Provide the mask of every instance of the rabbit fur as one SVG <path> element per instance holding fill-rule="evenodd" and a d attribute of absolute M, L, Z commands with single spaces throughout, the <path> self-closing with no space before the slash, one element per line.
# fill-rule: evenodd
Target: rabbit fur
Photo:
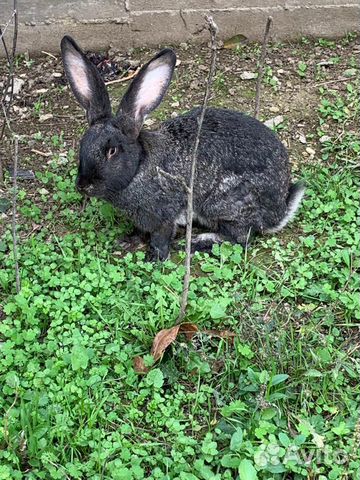
<path fill-rule="evenodd" d="M 159 105 L 168 87 L 174 70 L 176 59 L 175 53 L 169 49 L 162 50 L 143 67 L 130 85 L 120 103 L 117 113 L 113 117 L 106 87 L 97 71 L 71 37 L 65 36 L 61 41 L 62 58 L 68 80 L 75 96 L 87 113 L 89 128 L 81 140 L 77 188 L 83 193 L 106 200 L 126 212 L 139 230 L 150 233 L 150 258 L 162 260 L 168 258 L 170 244 L 175 235 L 177 226 L 186 224 L 187 193 L 183 183 L 189 184 L 191 161 L 201 108 L 196 108 L 185 114 L 163 122 L 157 131 L 149 131 L 142 128 L 145 117 Z M 225 240 L 246 245 L 251 234 L 276 232 L 285 226 L 295 213 L 300 203 L 305 188 L 302 182 L 291 184 L 288 156 L 283 144 L 273 132 L 258 120 L 236 111 L 207 107 L 201 132 L 198 150 L 193 202 L 194 218 L 210 231 L 193 238 L 193 249 L 209 248 L 213 243 Z"/>

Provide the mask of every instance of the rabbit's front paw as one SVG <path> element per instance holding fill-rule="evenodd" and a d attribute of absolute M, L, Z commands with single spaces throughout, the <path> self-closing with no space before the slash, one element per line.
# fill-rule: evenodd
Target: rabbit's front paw
<path fill-rule="evenodd" d="M 221 243 L 222 239 L 218 234 L 214 233 L 204 233 L 196 236 L 192 239 L 191 248 L 191 252 L 194 253 L 195 251 L 210 252 L 212 251 L 212 247 L 214 243 Z"/>
<path fill-rule="evenodd" d="M 146 260 L 149 261 L 153 262 L 164 261 L 169 257 L 169 249 L 161 249 L 154 247 L 150 247 L 150 248 L 146 256 Z"/>
<path fill-rule="evenodd" d="M 172 225 L 165 224 L 160 228 L 152 232 L 151 235 L 149 252 L 147 256 L 149 260 L 154 261 L 163 261 L 167 259 L 169 255 L 170 243 L 172 238 L 173 230 L 174 230 Z"/>

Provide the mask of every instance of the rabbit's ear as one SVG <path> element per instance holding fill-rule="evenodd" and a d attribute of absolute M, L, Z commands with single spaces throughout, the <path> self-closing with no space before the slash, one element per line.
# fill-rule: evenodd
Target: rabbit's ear
<path fill-rule="evenodd" d="M 76 98 L 82 107 L 86 110 L 88 119 L 90 125 L 103 118 L 111 117 L 111 107 L 108 94 L 105 85 L 98 72 L 95 66 L 88 60 L 79 47 L 72 38 L 68 36 L 63 36 L 61 43 L 61 49 L 63 62 L 66 75 L 72 90 Z"/>
<path fill-rule="evenodd" d="M 121 101 L 117 114 L 125 115 L 128 119 L 131 126 L 132 134 L 137 136 L 147 115 L 159 105 L 169 86 L 175 66 L 176 60 L 176 54 L 170 49 L 165 49 L 161 51 L 146 64 L 142 68 L 135 79 L 130 85 Z"/>

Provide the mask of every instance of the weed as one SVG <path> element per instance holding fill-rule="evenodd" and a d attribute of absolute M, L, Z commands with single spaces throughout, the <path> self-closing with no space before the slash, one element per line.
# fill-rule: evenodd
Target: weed
<path fill-rule="evenodd" d="M 214 88 L 217 90 L 223 91 L 225 88 L 225 77 L 223 72 L 218 72 L 215 77 L 213 81 Z"/>
<path fill-rule="evenodd" d="M 273 69 L 269 66 L 268 65 L 265 69 L 264 76 L 264 82 L 272 87 L 274 91 L 277 91 L 279 88 L 279 81 L 275 74 L 273 73 Z"/>
<path fill-rule="evenodd" d="M 39 117 L 44 110 L 45 106 L 45 102 L 42 96 L 41 96 L 34 102 L 33 107 L 33 109 L 35 116 Z"/>
<path fill-rule="evenodd" d="M 328 48 L 332 49 L 336 48 L 336 42 L 332 40 L 324 39 L 320 38 L 317 42 L 318 45 L 324 48 Z"/>
<path fill-rule="evenodd" d="M 301 60 L 298 64 L 298 68 L 297 72 L 299 76 L 303 78 L 305 77 L 307 73 L 308 67 L 306 63 L 302 61 Z"/>

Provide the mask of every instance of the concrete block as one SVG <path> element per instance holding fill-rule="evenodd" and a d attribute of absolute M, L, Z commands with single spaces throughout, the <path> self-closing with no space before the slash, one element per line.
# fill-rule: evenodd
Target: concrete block
<path fill-rule="evenodd" d="M 18 41 L 18 52 L 28 52 L 32 55 L 41 54 L 42 50 L 60 55 L 60 40 L 66 33 L 74 38 L 84 50 L 100 51 L 105 50 L 111 45 L 115 45 L 120 49 L 126 49 L 132 46 L 131 40 L 131 32 L 128 24 L 77 24 L 73 23 L 69 24 L 59 23 L 54 24 L 37 26 L 22 25 L 19 30 Z M 11 33 L 9 30 L 8 42 L 11 42 Z M 2 53 L 0 48 L 0 54 Z"/>
<path fill-rule="evenodd" d="M 218 9 L 222 10 L 228 8 L 259 8 L 257 7 L 265 8 L 277 6 L 284 6 L 286 0 L 207 0 L 129 0 L 130 11 L 150 11 L 157 10 L 161 11 L 168 10 L 195 10 Z"/>
<path fill-rule="evenodd" d="M 82 23 L 88 21 L 107 19 L 114 19 L 124 17 L 126 13 L 123 0 L 67 0 L 63 1 L 33 0 L 18 0 L 19 21 L 21 24 L 36 25 L 43 23 L 58 22 L 63 20 L 70 21 L 76 21 Z M 1 1 L 0 6 L 0 24 L 5 23 L 5 19 L 11 14 L 12 8 L 12 2 L 8 1 Z"/>
<path fill-rule="evenodd" d="M 347 5 L 351 5 L 355 6 L 360 4 L 355 1 L 346 2 L 343 0 L 285 0 L 285 8 L 297 7 L 302 8 L 311 8 L 316 9 L 319 7 L 326 7 L 331 6 L 342 7 Z"/>
<path fill-rule="evenodd" d="M 138 47 L 148 45 L 156 45 L 161 44 L 166 45 L 171 44 L 175 44 L 192 39 L 192 32 L 187 30 L 181 17 L 179 11 L 172 11 L 168 12 L 132 12 L 130 28 L 131 32 L 131 41 L 133 46 Z"/>
<path fill-rule="evenodd" d="M 220 11 L 212 11 L 213 16 L 220 29 L 220 38 L 225 39 L 237 34 L 242 34 L 252 41 L 262 40 L 265 25 L 268 15 L 272 15 L 274 21 L 271 31 L 271 38 L 278 40 L 287 39 L 294 39 L 307 36 L 338 37 L 350 31 L 359 31 L 360 4 L 359 6 L 344 6 L 335 12 L 333 7 L 314 7 L 310 9 L 303 8 L 295 9 L 285 9 L 279 6 L 267 9 L 235 9 Z M 209 34 L 205 31 L 199 32 L 204 22 L 203 18 L 205 11 L 182 11 L 182 17 L 187 30 L 191 32 L 193 41 L 207 41 Z M 334 21 L 334 12 L 336 16 L 336 21 Z"/>
<path fill-rule="evenodd" d="M 18 0 L 19 19 L 18 52 L 28 51 L 32 54 L 43 51 L 58 52 L 61 38 L 66 33 L 74 36 L 84 49 L 101 50 L 111 45 L 124 50 L 134 46 L 160 46 L 188 41 L 196 43 L 208 41 L 208 33 L 202 28 L 204 24 L 204 14 L 211 12 L 220 28 L 220 38 L 227 39 L 236 34 L 242 34 L 250 40 L 262 40 L 267 16 L 272 14 L 274 21 L 270 36 L 276 40 L 296 39 L 302 36 L 339 37 L 351 31 L 360 31 L 360 3 L 347 3 L 343 0 L 173 0 Z M 0 0 L 0 24 L 4 25 L 12 14 L 12 2 Z M 6 41 L 11 42 L 12 30 L 10 26 L 5 35 Z M 5 54 L 0 47 L 0 56 Z"/>

